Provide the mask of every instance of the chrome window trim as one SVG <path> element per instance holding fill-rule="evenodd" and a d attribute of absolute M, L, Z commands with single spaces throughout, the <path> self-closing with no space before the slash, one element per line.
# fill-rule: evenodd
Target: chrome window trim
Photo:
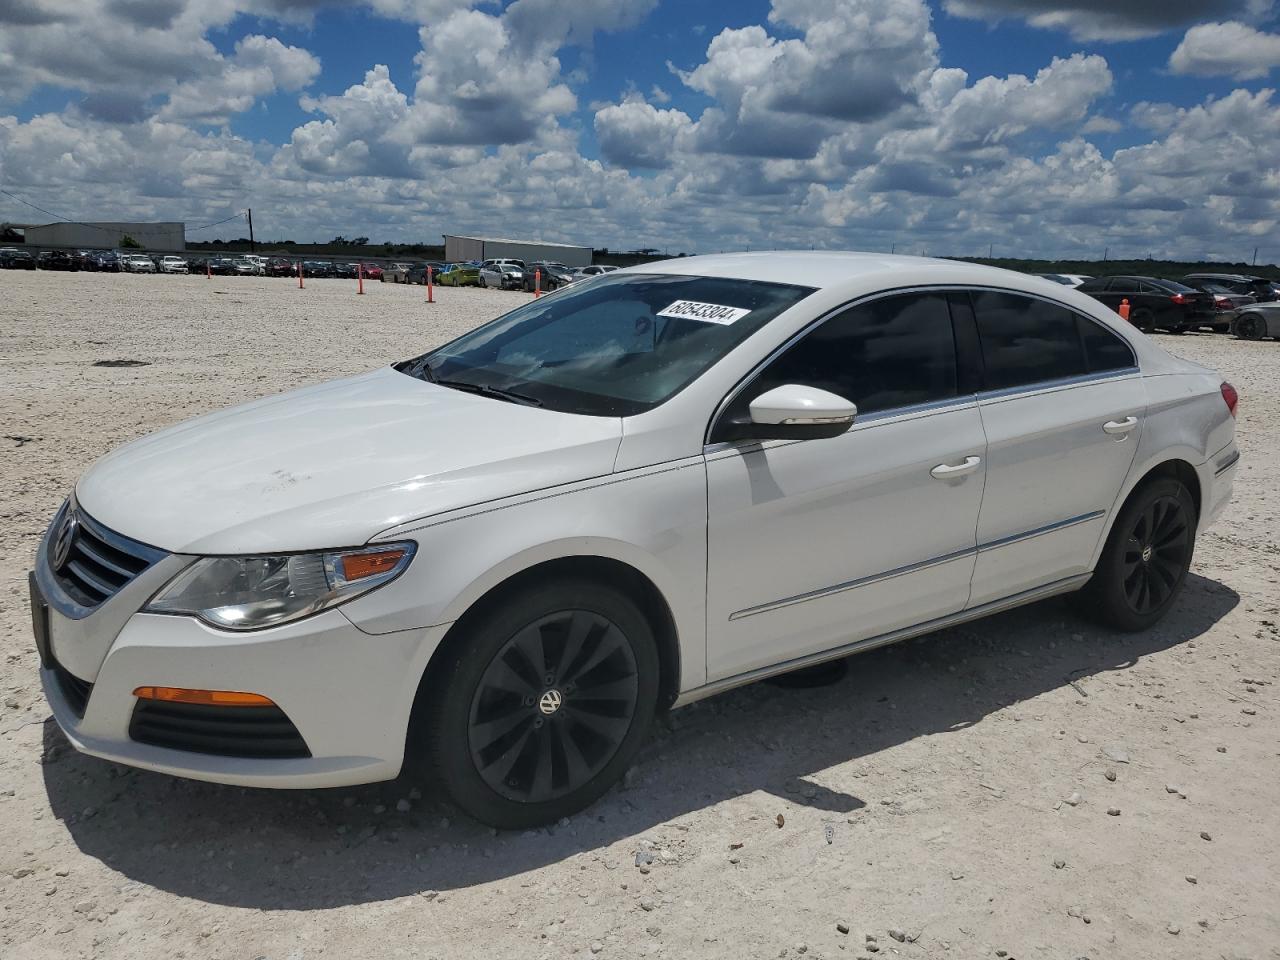
<path fill-rule="evenodd" d="M 956 560 L 973 556 L 1063 530 L 1104 517 L 1106 511 L 1097 510 L 1016 534 L 979 544 L 974 547 L 952 552 L 927 560 L 901 566 L 885 571 L 739 610 L 729 615 L 728 620 L 732 621 L 820 598 L 837 594 L 912 573 L 918 572 Z"/>
<path fill-rule="evenodd" d="M 704 452 L 714 452 L 759 441 L 710 441 L 711 432 L 723 413 L 761 370 L 822 324 L 849 309 L 889 297 L 917 293 L 945 293 L 978 291 L 1002 293 L 1038 300 L 1067 310 L 1102 328 L 1125 343 L 1134 359 L 1134 365 L 1119 370 L 1105 371 L 991 391 L 983 391 L 976 394 L 977 401 L 1000 399 L 1028 393 L 1053 390 L 1092 382 L 1142 374 L 1133 345 L 1120 332 L 1078 308 L 1039 293 L 978 284 L 951 284 L 917 285 L 882 290 L 846 301 L 818 316 L 778 346 L 748 371 L 721 400 L 714 410 L 704 431 Z M 916 407 L 926 408 L 935 403 L 951 404 L 957 401 L 971 401 L 976 395 L 966 394 L 951 398 L 879 411 L 855 420 L 855 424 L 902 414 Z M 957 349 L 957 375 L 960 361 Z M 767 324 L 757 335 L 769 328 Z"/>
<path fill-rule="evenodd" d="M 1118 379 L 1124 379 L 1140 375 L 1141 370 L 1136 366 L 1121 369 L 1035 382 L 1035 383 L 981 392 L 976 395 L 979 403 L 1006 400 L 1036 394 L 1053 392 L 1078 386 Z"/>

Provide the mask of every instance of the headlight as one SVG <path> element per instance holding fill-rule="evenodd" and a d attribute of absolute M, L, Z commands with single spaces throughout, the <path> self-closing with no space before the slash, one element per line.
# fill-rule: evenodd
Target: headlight
<path fill-rule="evenodd" d="M 144 607 L 144 612 L 194 616 L 217 628 L 238 631 L 254 630 L 296 620 L 350 600 L 396 578 L 407 568 L 417 546 L 410 541 L 334 552 L 254 557 L 209 557 L 198 560 L 173 579 Z"/>

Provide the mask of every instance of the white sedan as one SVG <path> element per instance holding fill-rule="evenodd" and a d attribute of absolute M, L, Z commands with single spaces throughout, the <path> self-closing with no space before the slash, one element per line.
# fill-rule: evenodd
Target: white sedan
<path fill-rule="evenodd" d="M 528 303 L 438 349 L 379 370 L 220 411 L 123 446 L 87 469 L 41 541 L 30 586 L 44 692 L 65 735 L 80 751 L 150 770 L 223 783 L 270 787 L 334 786 L 392 778 L 411 763 L 479 820 L 506 828 L 546 823 L 585 807 L 617 781 L 643 743 L 656 713 L 744 684 L 1057 595 L 1082 590 L 1079 609 L 1122 631 L 1149 629 L 1177 602 L 1197 536 L 1227 504 L 1239 458 L 1234 438 L 1235 391 L 1211 371 L 1174 357 L 1094 300 L 1056 283 L 973 264 L 875 255 L 773 252 L 678 259 L 624 270 Z"/>
<path fill-rule="evenodd" d="M 479 286 L 484 287 L 495 287 L 501 289 L 515 289 L 523 284 L 523 269 L 516 264 L 504 262 L 495 262 L 480 266 L 479 275 Z"/>
<path fill-rule="evenodd" d="M 160 272 L 172 274 L 187 274 L 189 271 L 189 266 L 186 260 L 178 256 L 169 255 L 161 258 L 159 266 Z"/>
<path fill-rule="evenodd" d="M 156 273 L 157 271 L 155 262 L 151 257 L 141 254 L 125 255 L 120 261 L 125 272 L 138 273 Z"/>

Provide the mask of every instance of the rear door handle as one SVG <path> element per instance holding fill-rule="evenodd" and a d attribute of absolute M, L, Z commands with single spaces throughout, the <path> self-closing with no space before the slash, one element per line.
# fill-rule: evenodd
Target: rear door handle
<path fill-rule="evenodd" d="M 1103 426 L 1103 431 L 1110 435 L 1121 435 L 1129 433 L 1136 427 L 1138 420 L 1135 416 L 1130 416 L 1120 420 L 1115 420 L 1107 422 Z"/>
<path fill-rule="evenodd" d="M 956 465 L 940 464 L 934 467 L 930 472 L 933 477 L 939 479 L 954 479 L 974 473 L 979 467 L 981 463 L 981 458 L 976 456 L 970 456 L 965 458 L 964 462 Z"/>

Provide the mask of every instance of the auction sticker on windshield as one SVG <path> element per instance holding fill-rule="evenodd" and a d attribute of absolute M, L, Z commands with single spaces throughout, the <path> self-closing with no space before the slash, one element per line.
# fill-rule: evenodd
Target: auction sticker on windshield
<path fill-rule="evenodd" d="M 692 319 L 724 325 L 731 324 L 752 312 L 747 309 L 694 301 L 680 300 L 657 312 L 656 316 L 664 317 Z"/>

